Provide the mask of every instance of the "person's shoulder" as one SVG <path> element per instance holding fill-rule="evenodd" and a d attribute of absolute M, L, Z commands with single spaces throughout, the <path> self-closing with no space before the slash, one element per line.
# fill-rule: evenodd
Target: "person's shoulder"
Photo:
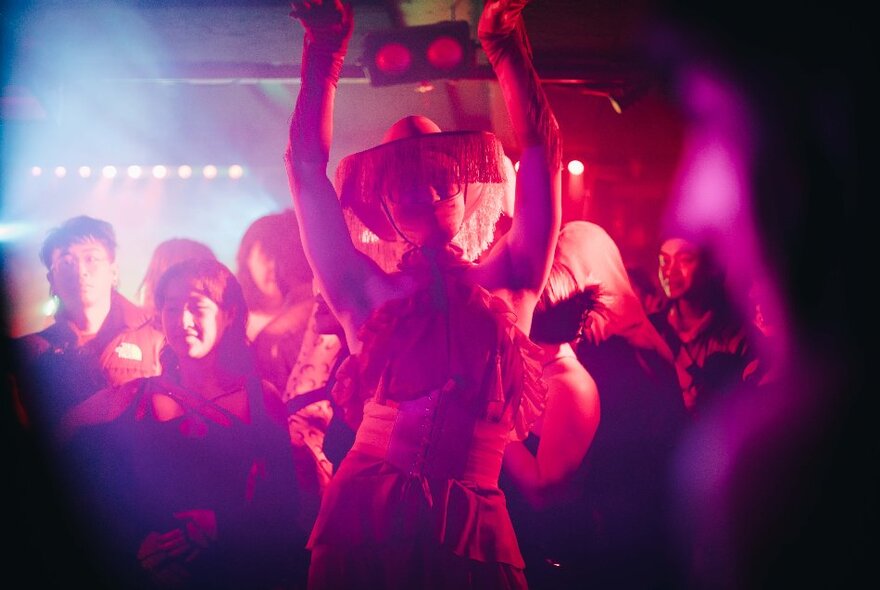
<path fill-rule="evenodd" d="M 59 326 L 56 322 L 42 330 L 24 335 L 11 339 L 10 345 L 13 353 L 19 356 L 20 360 L 26 360 L 35 358 L 51 350 L 57 343 L 60 337 Z"/>
<path fill-rule="evenodd" d="M 147 311 L 133 303 L 117 292 L 113 297 L 113 305 L 118 311 L 118 324 L 115 328 L 117 341 L 122 334 L 132 338 L 138 338 L 142 341 L 162 340 L 164 338 L 160 329 L 153 323 L 153 319 Z"/>
<path fill-rule="evenodd" d="M 147 342 L 151 343 L 160 342 L 164 342 L 164 333 L 156 327 L 151 321 L 147 321 L 132 327 L 128 327 L 119 332 L 117 339 L 124 338 L 132 339 L 141 342 Z"/>
<path fill-rule="evenodd" d="M 113 304 L 120 309 L 122 321 L 122 328 L 127 330 L 136 329 L 146 324 L 148 324 L 151 318 L 148 312 L 141 307 L 135 304 L 118 292 L 114 292 L 113 297 Z"/>
<path fill-rule="evenodd" d="M 563 370 L 558 371 L 551 375 L 552 379 L 561 386 L 555 389 L 564 390 L 573 397 L 580 398 L 586 396 L 591 396 L 596 394 L 598 390 L 597 386 L 593 377 L 587 369 L 578 361 L 567 364 Z"/>
<path fill-rule="evenodd" d="M 115 385 L 123 383 L 137 377 L 155 376 L 161 372 L 161 352 L 165 341 L 163 333 L 156 328 L 149 322 L 145 322 L 137 326 L 129 328 L 124 327 L 111 337 L 101 352 L 102 365 L 110 378 L 111 383 Z"/>
<path fill-rule="evenodd" d="M 568 414 L 571 419 L 577 416 L 594 415 L 599 411 L 600 401 L 600 393 L 597 385 L 591 374 L 578 362 L 566 363 L 563 370 L 556 371 L 553 376 L 548 378 L 548 403 L 552 403 L 556 410 L 556 415 L 564 415 Z"/>

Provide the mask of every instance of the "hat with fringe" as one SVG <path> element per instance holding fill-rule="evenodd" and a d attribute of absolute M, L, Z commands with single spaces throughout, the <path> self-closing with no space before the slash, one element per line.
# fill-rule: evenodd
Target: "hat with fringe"
<path fill-rule="evenodd" d="M 345 157 L 339 164 L 336 174 L 336 186 L 354 244 L 387 271 L 395 270 L 404 253 L 413 247 L 396 230 L 386 212 L 384 201 L 389 195 L 405 191 L 409 187 L 445 182 L 462 188 L 465 192 L 465 221 L 452 243 L 462 249 L 464 258 L 474 261 L 492 242 L 496 223 L 502 211 L 511 214 L 515 179 L 513 166 L 495 135 L 485 131 L 458 131 L 444 132 L 431 120 L 422 116 L 408 116 L 396 122 L 386 133 L 381 144 Z"/>

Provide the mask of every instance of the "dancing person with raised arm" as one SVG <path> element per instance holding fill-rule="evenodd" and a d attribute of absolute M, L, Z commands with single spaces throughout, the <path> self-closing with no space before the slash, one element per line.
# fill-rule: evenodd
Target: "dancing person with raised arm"
<path fill-rule="evenodd" d="M 539 349 L 526 337 L 534 308 L 548 275 L 560 221 L 558 128 L 531 62 L 521 14 L 526 2 L 487 2 L 479 22 L 479 36 L 498 78 L 521 152 L 513 222 L 507 236 L 478 264 L 471 262 L 489 245 L 506 188 L 514 179 L 505 170 L 503 149 L 493 134 L 479 131 L 443 132 L 426 117 L 408 116 L 391 127 L 380 145 L 343 159 L 337 172 L 338 193 L 327 174 L 335 89 L 353 25 L 351 8 L 337 1 L 293 3 L 294 13 L 306 29 L 302 66 L 302 85 L 291 122 L 286 164 L 305 251 L 328 303 L 342 325 L 351 353 L 339 370 L 334 395 L 357 430 L 354 444 L 327 487 L 311 540 L 310 588 L 526 588 L 523 563 L 498 481 L 504 448 L 509 440 L 524 438 L 544 402 Z"/>

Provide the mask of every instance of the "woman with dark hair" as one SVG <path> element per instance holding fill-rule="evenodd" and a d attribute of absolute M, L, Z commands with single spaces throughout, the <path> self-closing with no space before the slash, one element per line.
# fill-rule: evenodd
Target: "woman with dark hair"
<path fill-rule="evenodd" d="M 98 536 L 98 566 L 107 569 L 111 583 L 164 587 L 261 588 L 297 583 L 305 571 L 304 534 L 310 519 L 298 511 L 296 476 L 285 426 L 286 414 L 276 390 L 257 376 L 246 334 L 247 309 L 240 286 L 229 269 L 217 261 L 202 259 L 184 261 L 169 268 L 157 284 L 156 303 L 167 343 L 162 355 L 163 375 L 137 380 L 117 389 L 101 391 L 73 409 L 63 420 L 61 437 L 79 463 L 83 488 L 77 490 L 86 505 L 85 515 L 103 525 L 90 532 Z"/>
<path fill-rule="evenodd" d="M 293 211 L 287 210 L 262 216 L 254 221 L 246 230 L 240 242 L 236 258 L 236 275 L 241 285 L 248 307 L 247 334 L 252 343 L 259 374 L 271 382 L 279 391 L 283 391 L 300 350 L 314 302 L 312 272 L 305 257 Z"/>

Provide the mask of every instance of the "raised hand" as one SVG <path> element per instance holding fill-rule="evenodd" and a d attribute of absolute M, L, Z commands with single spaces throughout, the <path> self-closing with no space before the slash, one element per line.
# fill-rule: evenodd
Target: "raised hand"
<path fill-rule="evenodd" d="M 485 3 L 478 25 L 478 37 L 483 43 L 495 37 L 504 37 L 510 35 L 515 28 L 522 11 L 530 0 L 490 0 Z"/>
<path fill-rule="evenodd" d="M 307 40 L 312 43 L 318 43 L 334 50 L 345 50 L 353 29 L 353 19 L 351 6 L 338 0 L 301 0 L 290 4 L 293 10 L 289 13 L 291 17 L 300 20 L 306 32 Z"/>

